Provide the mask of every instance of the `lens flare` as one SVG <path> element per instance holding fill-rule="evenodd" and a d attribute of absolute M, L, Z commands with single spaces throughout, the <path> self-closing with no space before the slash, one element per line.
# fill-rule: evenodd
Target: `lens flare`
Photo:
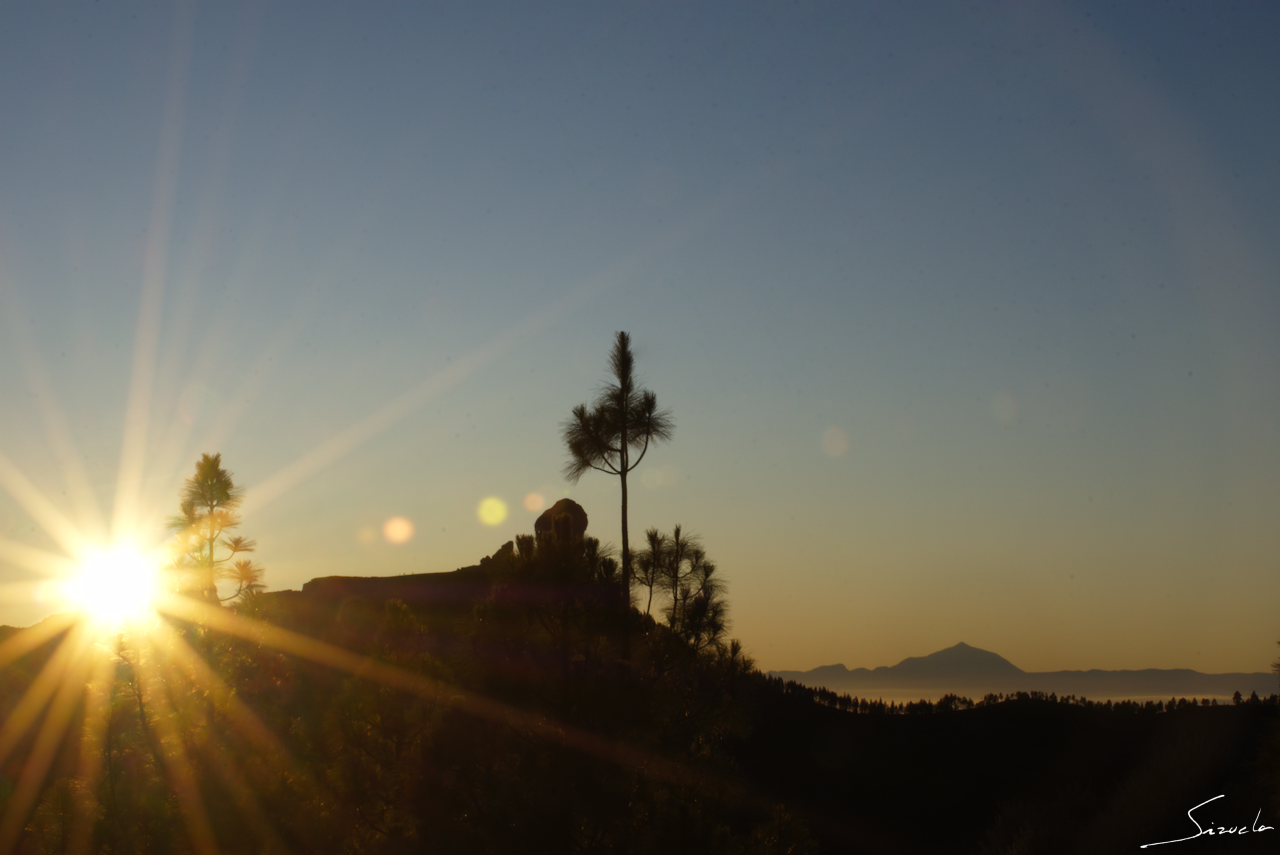
<path fill-rule="evenodd" d="M 822 435 L 822 447 L 825 453 L 832 457 L 842 457 L 847 453 L 849 446 L 849 440 L 847 434 L 839 428 L 831 426 Z"/>
<path fill-rule="evenodd" d="M 542 510 L 545 504 L 545 499 L 541 494 L 534 492 L 530 492 L 525 497 L 523 501 L 523 505 L 526 510 L 530 512 L 538 512 Z"/>
<path fill-rule="evenodd" d="M 1019 410 L 1017 400 L 1012 394 L 1004 390 L 996 394 L 992 403 L 992 413 L 996 421 L 1005 425 L 1011 424 L 1018 420 Z"/>
<path fill-rule="evenodd" d="M 477 509 L 477 516 L 482 523 L 489 526 L 495 526 L 503 522 L 508 514 L 507 506 L 502 500 L 494 497 L 488 497 L 481 501 Z"/>
<path fill-rule="evenodd" d="M 681 471 L 673 465 L 667 464 L 660 467 L 652 467 L 645 470 L 641 476 L 641 481 L 644 486 L 651 489 L 657 489 L 677 483 L 681 478 Z"/>
<path fill-rule="evenodd" d="M 387 520 L 383 525 L 383 535 L 388 542 L 398 545 L 408 542 L 414 534 L 414 526 L 409 520 L 402 516 L 395 516 Z"/>

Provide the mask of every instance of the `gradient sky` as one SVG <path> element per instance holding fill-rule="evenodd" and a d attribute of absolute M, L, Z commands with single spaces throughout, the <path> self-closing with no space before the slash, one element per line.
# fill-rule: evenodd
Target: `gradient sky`
<path fill-rule="evenodd" d="M 445 571 L 473 563 L 534 523 L 533 505 L 569 495 L 588 509 L 591 534 L 619 545 L 618 482 L 595 472 L 566 484 L 560 422 L 601 384 L 615 330 L 631 332 L 640 374 L 677 419 L 673 443 L 653 449 L 633 478 L 630 536 L 680 523 L 697 533 L 729 582 L 734 631 L 764 669 L 883 665 L 966 641 L 1031 670 L 1152 667 L 1265 672 L 1280 649 L 1280 76 L 1277 4 L 572 3 L 257 3 L 1 5 L 0 26 L 0 623 L 27 625 L 58 609 L 45 580 L 74 528 L 93 542 L 119 532 L 156 543 L 199 454 L 218 451 L 247 493 L 242 533 L 256 539 L 271 589 L 298 588 L 311 577 Z M 506 503 L 507 518 L 488 526 L 477 511 L 487 497 Z M 412 537 L 393 544 L 383 527 L 396 516 L 412 523 Z"/>

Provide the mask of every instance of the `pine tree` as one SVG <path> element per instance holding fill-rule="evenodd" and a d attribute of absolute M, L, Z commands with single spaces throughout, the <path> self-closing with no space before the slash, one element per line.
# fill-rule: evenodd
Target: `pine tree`
<path fill-rule="evenodd" d="M 609 360 L 612 381 L 603 388 L 590 409 L 585 405 L 577 405 L 563 427 L 563 437 L 571 456 L 563 472 L 570 483 L 576 483 L 587 470 L 594 469 L 619 477 L 621 488 L 622 578 L 624 589 L 629 597 L 632 574 L 632 562 L 629 548 L 627 475 L 639 465 L 651 443 L 670 440 L 674 429 L 674 422 L 669 411 L 659 410 L 654 392 L 635 388 L 634 361 L 628 333 L 619 331 Z"/>
<path fill-rule="evenodd" d="M 262 584 L 264 570 L 248 559 L 235 556 L 255 551 L 256 543 L 243 537 L 224 534 L 229 530 L 238 527 L 241 521 L 237 511 L 243 501 L 243 489 L 236 486 L 231 474 L 222 467 L 220 454 L 203 454 L 196 466 L 195 474 L 187 479 L 181 492 L 180 513 L 168 520 L 168 527 L 175 533 L 174 564 L 179 577 L 179 590 L 199 598 L 212 605 L 243 598 L 266 587 Z M 220 581 L 236 582 L 236 591 L 227 597 L 220 597 L 217 586 Z"/>

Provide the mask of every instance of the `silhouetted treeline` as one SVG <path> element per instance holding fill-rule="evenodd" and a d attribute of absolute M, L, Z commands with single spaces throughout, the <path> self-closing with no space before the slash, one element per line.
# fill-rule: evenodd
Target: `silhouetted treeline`
<path fill-rule="evenodd" d="M 807 699 L 814 703 L 857 714 L 922 714 L 947 713 L 991 706 L 1013 701 L 1041 701 L 1123 713 L 1159 713 L 1200 706 L 1219 706 L 1217 698 L 1171 698 L 1167 701 L 1104 700 L 1096 701 L 1087 698 L 1039 691 L 1004 693 L 989 693 L 976 703 L 969 698 L 948 693 L 936 701 L 925 699 L 902 702 L 886 702 L 882 699 L 859 698 L 848 693 L 838 693 L 822 687 L 814 687 L 768 675 L 772 687 L 785 695 Z M 1261 698 L 1254 692 L 1246 699 L 1236 692 L 1231 704 L 1263 705 L 1280 709 L 1280 693 Z"/>

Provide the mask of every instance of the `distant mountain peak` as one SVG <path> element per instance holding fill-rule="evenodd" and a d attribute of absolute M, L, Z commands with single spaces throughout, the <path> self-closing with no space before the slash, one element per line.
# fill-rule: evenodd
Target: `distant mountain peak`
<path fill-rule="evenodd" d="M 1088 670 L 1082 671 L 1026 672 L 992 652 L 961 642 L 925 656 L 910 657 L 893 666 L 849 669 L 842 665 L 829 665 L 807 671 L 774 671 L 774 676 L 812 686 L 824 686 L 833 691 L 872 696 L 884 691 L 957 692 L 977 697 L 986 692 L 1036 691 L 1093 698 L 1157 698 L 1207 696 L 1227 698 L 1236 690 L 1266 695 L 1274 691 L 1275 675 L 1270 673 L 1202 674 L 1188 669 L 1121 671 Z"/>
<path fill-rule="evenodd" d="M 970 646 L 962 641 L 953 646 L 921 657 L 909 657 L 891 668 L 893 672 L 904 675 L 962 677 L 988 677 L 1016 675 L 1024 672 L 998 654 Z"/>

